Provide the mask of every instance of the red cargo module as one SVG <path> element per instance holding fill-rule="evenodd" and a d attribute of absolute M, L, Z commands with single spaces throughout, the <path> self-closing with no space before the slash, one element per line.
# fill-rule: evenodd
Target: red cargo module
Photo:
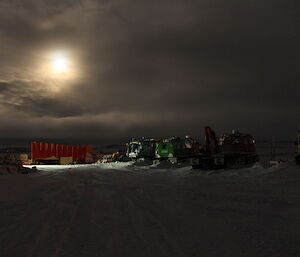
<path fill-rule="evenodd" d="M 91 146 L 73 146 L 69 145 L 57 144 L 38 142 L 32 142 L 31 145 L 31 155 L 32 163 L 36 164 L 38 163 L 42 163 L 53 161 L 53 164 L 55 161 L 59 161 L 61 157 L 71 157 L 75 163 L 85 163 L 86 161 L 87 153 L 92 153 L 93 151 L 93 147 Z"/>

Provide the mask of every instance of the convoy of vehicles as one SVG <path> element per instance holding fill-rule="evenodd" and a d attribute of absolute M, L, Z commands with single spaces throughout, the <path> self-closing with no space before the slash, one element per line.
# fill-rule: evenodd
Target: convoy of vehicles
<path fill-rule="evenodd" d="M 128 143 L 126 153 L 128 157 L 134 160 L 142 159 L 165 160 L 175 163 L 181 160 L 191 159 L 192 167 L 196 169 L 199 168 L 204 169 L 227 168 L 236 168 L 243 167 L 247 165 L 255 163 L 258 159 L 255 148 L 255 141 L 251 135 L 241 133 L 234 131 L 230 134 L 221 136 L 218 138 L 213 130 L 209 127 L 205 127 L 205 141 L 203 145 L 188 135 L 184 138 L 174 137 L 162 140 L 158 140 L 150 139 L 134 140 Z"/>
<path fill-rule="evenodd" d="M 242 133 L 233 130 L 231 133 L 218 136 L 208 125 L 205 129 L 205 136 L 202 144 L 198 141 L 189 136 L 183 138 L 177 137 L 173 137 L 165 139 L 149 139 L 143 138 L 139 140 L 134 139 L 127 143 L 125 151 L 120 150 L 111 154 L 98 153 L 94 152 L 92 146 L 75 146 L 36 142 L 31 143 L 31 159 L 28 154 L 21 154 L 19 159 L 24 165 L 29 164 L 63 164 L 86 163 L 103 163 L 119 161 L 123 162 L 132 161 L 136 162 L 149 161 L 147 163 L 151 163 L 151 161 L 168 161 L 172 163 L 177 163 L 183 161 L 189 161 L 194 169 L 232 169 L 246 167 L 258 161 L 258 156 L 256 152 L 255 141 L 251 135 Z M 295 157 L 296 163 L 300 165 L 300 130 L 296 140 L 297 149 L 297 153 Z"/>
<path fill-rule="evenodd" d="M 172 162 L 176 162 L 183 159 L 189 158 L 193 156 L 198 152 L 199 146 L 196 140 L 193 139 L 189 136 L 184 137 L 186 138 L 173 137 L 166 139 L 146 139 L 142 138 L 141 140 L 133 140 L 126 145 L 126 155 L 133 160 L 168 160 Z"/>

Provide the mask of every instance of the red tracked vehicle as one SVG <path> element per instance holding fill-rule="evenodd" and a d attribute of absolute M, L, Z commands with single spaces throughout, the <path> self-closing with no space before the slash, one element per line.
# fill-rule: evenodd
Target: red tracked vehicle
<path fill-rule="evenodd" d="M 215 133 L 208 125 L 205 129 L 205 143 L 200 150 L 199 155 L 192 159 L 192 167 L 195 169 L 209 169 L 226 168 L 230 169 L 241 168 L 254 163 L 258 161 L 258 157 L 256 153 L 255 145 L 255 141 L 251 135 L 247 134 L 243 134 L 237 131 L 232 131 L 232 134 L 227 134 L 217 137 Z"/>

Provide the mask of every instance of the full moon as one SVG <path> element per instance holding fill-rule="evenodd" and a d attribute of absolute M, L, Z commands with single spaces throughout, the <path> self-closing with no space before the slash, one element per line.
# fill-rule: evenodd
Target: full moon
<path fill-rule="evenodd" d="M 37 55 L 36 64 L 38 67 L 36 70 L 36 76 L 42 79 L 49 79 L 57 84 L 60 83 L 64 83 L 65 84 L 79 78 L 81 74 L 78 68 L 78 55 L 74 51 L 66 50 L 48 50 L 41 53 L 38 52 Z"/>
<path fill-rule="evenodd" d="M 57 54 L 53 56 L 52 61 L 52 66 L 55 73 L 63 73 L 68 71 L 69 67 L 69 62 L 67 58 L 63 55 L 61 54 Z"/>

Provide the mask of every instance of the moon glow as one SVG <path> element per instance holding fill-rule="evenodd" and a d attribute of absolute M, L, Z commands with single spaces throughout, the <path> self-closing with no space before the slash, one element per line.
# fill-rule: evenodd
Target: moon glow
<path fill-rule="evenodd" d="M 65 56 L 61 54 L 56 54 L 58 55 L 53 56 L 52 61 L 52 66 L 55 73 L 62 73 L 67 72 L 69 68 L 69 64 L 68 60 Z"/>

